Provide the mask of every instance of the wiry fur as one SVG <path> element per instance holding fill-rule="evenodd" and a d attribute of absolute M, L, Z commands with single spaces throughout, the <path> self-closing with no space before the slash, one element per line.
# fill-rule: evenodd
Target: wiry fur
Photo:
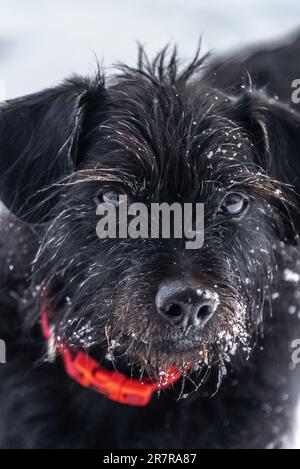
<path fill-rule="evenodd" d="M 3 285 L 0 336 L 7 339 L 9 348 L 8 364 L 1 368 L 0 434 L 2 447 L 200 447 L 251 447 L 280 446 L 291 425 L 300 370 L 291 368 L 290 344 L 300 331 L 297 317 L 288 314 L 288 306 L 299 306 L 300 301 L 295 284 L 283 283 L 282 277 L 285 267 L 298 271 L 299 185 L 300 116 L 287 107 L 251 89 L 234 98 L 199 77 L 204 60 L 198 56 L 186 67 L 180 67 L 176 50 L 170 58 L 166 49 L 150 62 L 141 48 L 137 69 L 122 65 L 119 74 L 106 84 L 100 72 L 95 79 L 72 78 L 58 88 L 3 104 L 0 114 L 0 147 L 1 197 L 17 216 L 31 224 L 29 250 L 11 268 L 13 296 L 6 277 Z M 93 199 L 100 190 L 107 187 L 125 191 L 133 202 L 205 202 L 205 245 L 199 252 L 184 250 L 184 240 L 110 240 L 99 240 L 96 233 L 97 217 Z M 59 358 L 54 364 L 43 363 L 47 350 L 40 333 L 40 313 L 46 301 L 57 343 L 68 342 L 69 346 L 84 349 L 110 366 L 134 376 L 154 375 L 171 364 L 184 371 L 182 381 L 144 409 L 122 407 L 78 386 L 65 375 Z M 184 338 L 159 318 L 155 306 L 155 296 L 160 284 L 167 279 L 202 285 L 218 292 L 220 305 L 212 320 L 199 332 L 192 330 Z M 229 192 L 242 192 L 250 201 L 248 211 L 239 219 L 228 219 L 218 212 L 224 198 Z M 20 271 L 20 263 L 31 267 L 31 274 L 18 279 L 12 273 Z M 276 288 L 280 290 L 279 304 L 274 295 Z M 17 414 L 18 428 L 10 427 Z M 19 297 L 14 291 L 21 287 Z"/>

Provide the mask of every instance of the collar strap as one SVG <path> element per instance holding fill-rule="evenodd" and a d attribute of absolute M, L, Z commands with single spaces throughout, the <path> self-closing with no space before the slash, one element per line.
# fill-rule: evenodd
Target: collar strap
<path fill-rule="evenodd" d="M 180 379 L 181 373 L 174 368 L 170 368 L 163 372 L 162 383 L 155 380 L 145 379 L 142 381 L 132 379 L 116 371 L 107 370 L 106 368 L 84 352 L 71 349 L 66 346 L 56 345 L 61 357 L 67 374 L 85 388 L 91 389 L 113 401 L 123 404 L 134 406 L 145 406 L 149 404 L 153 395 L 156 391 L 166 389 Z M 52 341 L 52 332 L 48 322 L 48 315 L 45 310 L 41 316 L 41 324 L 43 335 L 47 342 Z"/>

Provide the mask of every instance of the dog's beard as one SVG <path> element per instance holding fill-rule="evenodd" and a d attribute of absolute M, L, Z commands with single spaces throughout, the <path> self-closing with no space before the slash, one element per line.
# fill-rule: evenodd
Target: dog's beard
<path fill-rule="evenodd" d="M 216 393 L 220 388 L 223 378 L 235 360 L 247 360 L 252 350 L 253 340 L 247 319 L 249 313 L 244 303 L 233 302 L 225 308 L 221 303 L 214 321 L 202 331 L 198 338 L 194 338 L 187 336 L 185 340 L 174 333 L 163 337 L 153 337 L 153 329 L 148 324 L 148 332 L 141 335 L 129 328 L 121 325 L 120 320 L 96 326 L 90 321 L 75 318 L 60 322 L 53 330 L 51 353 L 51 360 L 55 355 L 55 348 L 53 344 L 64 344 L 71 348 L 84 350 L 90 355 L 108 368 L 113 369 L 130 377 L 137 379 L 151 378 L 162 384 L 167 371 L 171 368 L 180 372 L 182 376 L 182 382 L 178 398 L 185 398 L 192 393 L 198 391 L 209 379 L 210 385 L 210 394 Z M 118 312 L 118 317 L 123 316 Z"/>
<path fill-rule="evenodd" d="M 197 372 L 205 367 L 220 367 L 224 371 L 229 364 L 238 357 L 246 361 L 251 351 L 251 343 L 252 337 L 249 324 L 247 320 L 249 313 L 244 302 L 238 302 L 232 300 L 226 304 L 221 303 L 215 317 L 195 336 L 192 330 L 185 335 L 178 331 L 170 329 L 162 330 L 156 323 L 149 320 L 151 314 L 140 306 L 129 303 L 127 309 L 123 306 L 112 314 L 109 320 L 100 319 L 96 320 L 94 316 L 89 319 L 83 315 L 61 321 L 55 328 L 56 342 L 60 344 L 67 344 L 69 348 L 83 349 L 99 360 L 121 371 L 142 376 L 147 374 L 152 376 L 173 366 L 180 371 Z M 132 314 L 138 309 L 139 314 Z"/>
<path fill-rule="evenodd" d="M 240 349 L 244 355 L 250 353 L 250 333 L 247 321 L 247 309 L 245 304 L 232 302 L 225 306 L 221 304 L 215 316 L 196 336 L 193 329 L 184 334 L 180 331 L 169 329 L 162 331 L 157 325 L 150 324 L 149 320 L 145 320 L 144 324 L 128 324 L 125 319 L 122 325 L 121 314 L 115 325 L 112 326 L 109 332 L 109 345 L 109 351 L 113 360 L 118 360 L 119 355 L 127 357 L 130 361 L 147 368 L 154 369 L 164 369 L 174 366 L 178 369 L 186 369 L 187 365 L 191 369 L 197 370 L 204 365 L 210 366 L 229 363 Z"/>

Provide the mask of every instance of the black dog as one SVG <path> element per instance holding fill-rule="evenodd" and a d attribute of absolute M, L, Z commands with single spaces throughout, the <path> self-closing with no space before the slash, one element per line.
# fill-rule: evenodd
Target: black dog
<path fill-rule="evenodd" d="M 299 391 L 300 371 L 292 357 L 292 342 L 300 337 L 299 249 L 300 139 L 300 116 L 287 106 L 247 86 L 229 90 L 230 69 L 207 69 L 207 62 L 197 56 L 184 70 L 179 66 L 177 54 L 160 53 L 152 63 L 141 50 L 137 69 L 122 66 L 119 75 L 107 84 L 100 72 L 94 80 L 74 78 L 58 87 L 2 104 L 0 115 L 0 149 L 1 199 L 20 221 L 10 215 L 2 221 L 0 338 L 7 343 L 7 365 L 0 365 L 0 440 L 3 448 L 251 448 L 281 447 L 292 427 Z M 120 194 L 126 194 L 131 202 L 203 202 L 205 206 L 205 243 L 201 250 L 187 250 L 180 239 L 98 239 L 96 205 L 106 200 L 118 207 Z M 137 385 L 137 395 L 120 397 L 128 404 L 138 404 L 129 399 L 145 397 L 142 388 L 164 388 L 145 406 L 119 404 L 112 387 L 125 378 L 130 393 Z M 79 384 L 83 376 L 73 376 L 72 359 L 84 358 L 85 385 L 96 387 L 97 373 L 110 373 L 111 378 L 98 393 Z M 87 368 L 97 362 L 99 369 L 93 368 L 89 382 Z"/>

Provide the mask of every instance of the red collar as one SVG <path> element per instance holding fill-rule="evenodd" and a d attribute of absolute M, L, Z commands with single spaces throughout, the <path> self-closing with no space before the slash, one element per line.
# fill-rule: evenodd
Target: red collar
<path fill-rule="evenodd" d="M 134 406 L 146 406 L 150 401 L 154 393 L 161 389 L 166 389 L 181 378 L 181 373 L 173 369 L 168 369 L 164 374 L 162 382 L 154 380 L 146 379 L 142 381 L 132 379 L 122 374 L 115 371 L 108 370 L 103 366 L 87 354 L 81 351 L 72 350 L 65 346 L 58 346 L 58 350 L 62 358 L 66 372 L 69 376 L 84 387 L 95 391 L 113 401 L 123 404 Z M 48 314 L 44 311 L 41 316 L 41 324 L 43 335 L 48 342 L 51 338 L 51 330 L 48 324 Z"/>

